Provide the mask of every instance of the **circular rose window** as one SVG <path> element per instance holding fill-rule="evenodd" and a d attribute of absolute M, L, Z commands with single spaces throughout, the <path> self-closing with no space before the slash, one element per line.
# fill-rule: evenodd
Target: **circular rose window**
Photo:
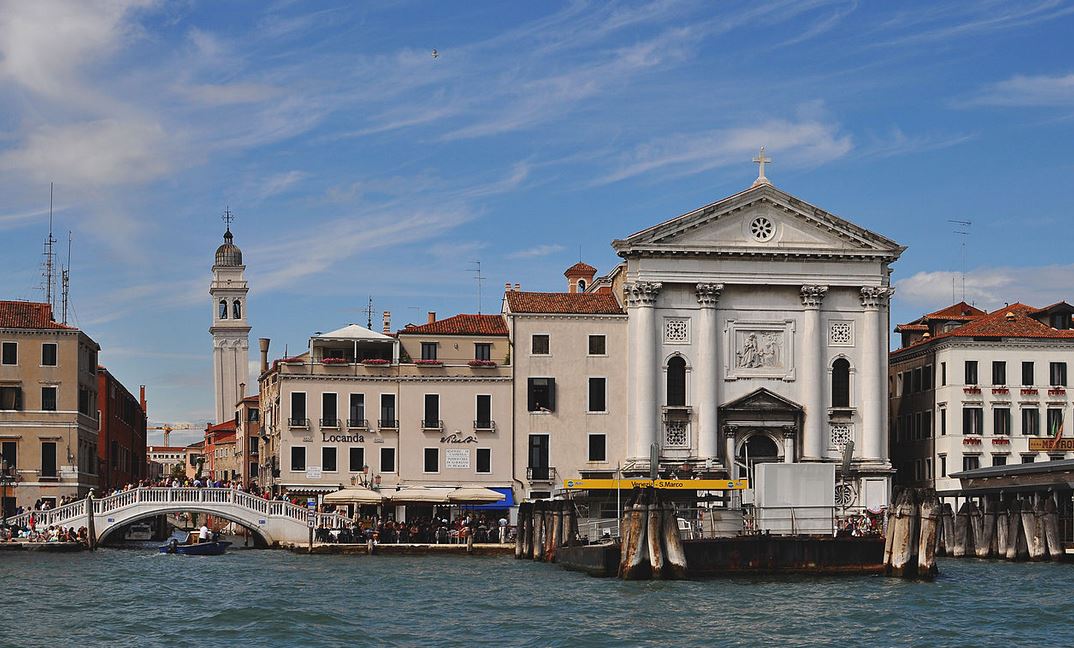
<path fill-rule="evenodd" d="M 760 241 L 767 241 L 773 238 L 775 231 L 775 227 L 771 220 L 765 217 L 756 217 L 749 225 L 750 232 L 754 238 Z"/>

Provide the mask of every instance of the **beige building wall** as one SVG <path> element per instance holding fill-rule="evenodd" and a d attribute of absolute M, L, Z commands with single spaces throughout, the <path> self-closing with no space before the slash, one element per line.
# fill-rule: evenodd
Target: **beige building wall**
<path fill-rule="evenodd" d="M 18 390 L 18 403 L 0 403 L 0 440 L 6 457 L 13 450 L 15 483 L 7 488 L 6 496 L 15 500 L 15 506 L 31 507 L 41 498 L 56 500 L 64 496 L 82 496 L 97 485 L 97 355 L 99 346 L 78 329 L 0 329 L 0 343 L 14 343 L 17 347 L 17 363 L 0 365 L 0 387 Z M 44 366 L 42 346 L 56 344 L 56 366 Z M 55 410 L 45 410 L 44 388 L 56 390 Z M 54 467 L 42 464 L 45 453 L 51 455 L 54 446 Z"/>
<path fill-rule="evenodd" d="M 628 405 L 626 395 L 626 350 L 627 320 L 625 315 L 551 315 L 515 314 L 508 317 L 513 349 L 515 454 L 518 458 L 515 477 L 526 485 L 526 496 L 547 493 L 560 487 L 564 479 L 592 476 L 612 477 L 618 463 L 625 461 L 627 454 L 626 419 Z M 555 378 L 555 410 L 548 412 L 529 412 L 528 407 L 529 378 Z M 554 470 L 546 480 L 528 470 L 533 436 L 548 436 L 549 464 Z M 606 379 L 606 412 L 588 412 L 589 382 L 590 377 Z M 605 461 L 590 461 L 590 435 L 603 435 L 605 440 Z M 588 352 L 590 335 L 605 335 L 605 355 L 592 355 Z M 550 353 L 541 356 L 533 353 L 533 335 L 548 335 Z"/>

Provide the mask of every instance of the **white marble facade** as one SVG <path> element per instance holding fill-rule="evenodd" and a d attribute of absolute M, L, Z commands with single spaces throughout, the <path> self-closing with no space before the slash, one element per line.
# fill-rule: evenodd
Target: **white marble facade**
<path fill-rule="evenodd" d="M 877 506 L 886 502 L 891 469 L 887 454 L 887 375 L 889 268 L 905 248 L 787 194 L 762 179 L 750 189 L 612 243 L 626 263 L 625 303 L 628 311 L 629 460 L 637 470 L 647 469 L 653 443 L 660 449 L 661 464 L 690 463 L 704 473 L 727 471 L 738 477 L 745 469 L 734 457 L 780 461 L 838 461 L 848 440 L 853 440 L 854 482 L 845 496 L 855 504 Z M 832 368 L 848 376 L 849 403 L 833 402 Z M 680 387 L 685 364 L 685 390 Z"/>

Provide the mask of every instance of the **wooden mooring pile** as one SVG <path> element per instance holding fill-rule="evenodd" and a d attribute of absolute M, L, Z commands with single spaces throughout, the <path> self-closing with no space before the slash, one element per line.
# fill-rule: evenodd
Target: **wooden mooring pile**
<path fill-rule="evenodd" d="M 1059 533 L 1058 508 L 1053 494 L 1036 493 L 1025 499 L 995 495 L 981 495 L 980 504 L 973 500 L 965 501 L 956 513 L 950 504 L 942 504 L 934 492 L 929 489 L 905 489 L 899 493 L 888 514 L 884 559 L 886 573 L 894 576 L 932 578 L 937 572 L 935 562 L 937 556 L 992 558 L 1014 560 L 1059 560 L 1065 555 Z"/>
<path fill-rule="evenodd" d="M 673 505 L 662 498 L 657 490 L 648 487 L 634 489 L 626 503 L 621 529 L 622 538 L 618 545 L 613 541 L 595 545 L 580 546 L 576 508 L 571 500 L 524 502 L 520 504 L 515 551 L 515 558 L 549 562 L 562 562 L 569 568 L 579 568 L 582 562 L 592 565 L 602 564 L 605 556 L 618 556 L 618 576 L 628 580 L 661 579 L 680 579 L 686 577 L 686 558 Z M 563 561 L 558 558 L 561 551 L 572 554 Z"/>

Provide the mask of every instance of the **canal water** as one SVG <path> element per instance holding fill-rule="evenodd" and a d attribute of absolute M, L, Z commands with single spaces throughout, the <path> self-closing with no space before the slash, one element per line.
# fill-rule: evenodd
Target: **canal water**
<path fill-rule="evenodd" d="M 1074 565 L 940 560 L 941 577 L 931 584 L 877 577 L 739 577 L 686 582 L 628 582 L 593 578 L 546 565 L 500 557 L 303 556 L 280 551 L 234 551 L 222 557 L 184 557 L 117 548 L 77 554 L 0 553 L 0 646 L 630 646 L 898 646 L 1073 645 Z"/>

